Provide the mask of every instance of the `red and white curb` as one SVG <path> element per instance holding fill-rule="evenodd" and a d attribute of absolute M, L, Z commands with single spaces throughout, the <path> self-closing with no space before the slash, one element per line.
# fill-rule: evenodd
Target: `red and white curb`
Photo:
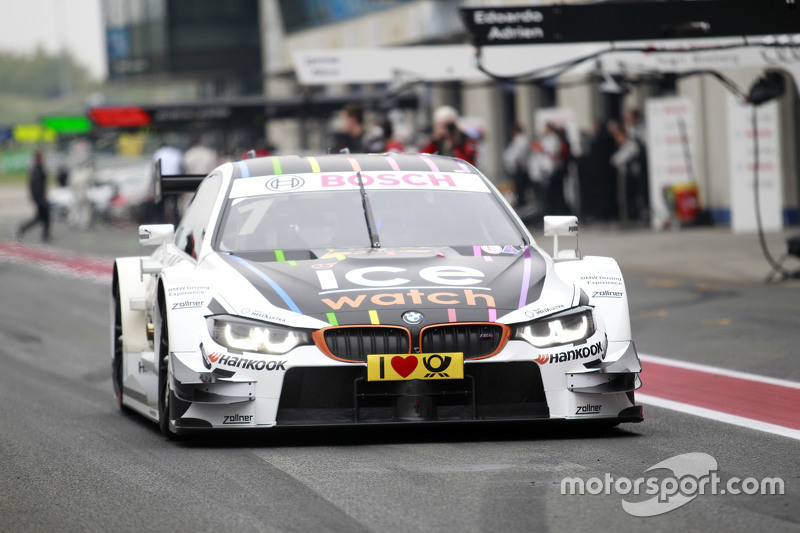
<path fill-rule="evenodd" d="M 635 396 L 642 403 L 800 440 L 800 417 L 794 407 L 800 403 L 800 383 L 650 355 L 640 354 L 643 368 L 641 376 L 643 384 Z"/>
<path fill-rule="evenodd" d="M 31 266 L 58 275 L 89 280 L 93 282 L 105 284 L 110 283 L 113 270 L 113 260 L 76 254 L 51 247 L 23 244 L 5 241 L 0 241 L 0 261 L 4 261 Z"/>

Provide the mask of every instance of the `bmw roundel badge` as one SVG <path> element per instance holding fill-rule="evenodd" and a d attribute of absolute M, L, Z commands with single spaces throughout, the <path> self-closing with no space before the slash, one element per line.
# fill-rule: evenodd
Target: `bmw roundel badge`
<path fill-rule="evenodd" d="M 423 320 L 423 314 L 415 311 L 406 311 L 402 316 L 403 321 L 411 325 L 418 324 Z"/>

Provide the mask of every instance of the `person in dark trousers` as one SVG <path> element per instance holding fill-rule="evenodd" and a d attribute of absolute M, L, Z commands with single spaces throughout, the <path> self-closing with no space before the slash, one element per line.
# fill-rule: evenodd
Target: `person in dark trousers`
<path fill-rule="evenodd" d="M 47 243 L 50 239 L 50 211 L 46 196 L 46 175 L 43 163 L 43 156 L 42 152 L 37 150 L 34 155 L 34 161 L 29 176 L 29 184 L 31 197 L 36 207 L 36 215 L 29 221 L 19 227 L 15 234 L 16 241 L 21 241 L 26 231 L 30 229 L 38 223 L 42 223 L 42 241 Z"/>

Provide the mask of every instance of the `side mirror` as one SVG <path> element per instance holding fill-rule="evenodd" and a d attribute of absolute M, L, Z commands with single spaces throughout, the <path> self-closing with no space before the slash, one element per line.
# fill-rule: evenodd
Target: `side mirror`
<path fill-rule="evenodd" d="M 174 240 L 174 236 L 175 232 L 173 224 L 151 224 L 149 225 L 140 225 L 138 230 L 139 236 L 139 242 L 141 246 L 155 246 Z"/>
<path fill-rule="evenodd" d="M 544 235 L 547 237 L 553 237 L 554 242 L 553 259 L 580 259 L 580 254 L 578 247 L 578 220 L 576 216 L 544 216 Z M 566 237 L 575 237 L 575 245 L 574 249 L 559 250 L 559 236 Z"/>

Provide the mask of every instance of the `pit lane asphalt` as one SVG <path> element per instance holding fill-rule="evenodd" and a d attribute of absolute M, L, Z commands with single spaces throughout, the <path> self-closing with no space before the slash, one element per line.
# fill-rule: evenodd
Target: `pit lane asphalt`
<path fill-rule="evenodd" d="M 498 425 L 430 428 L 296 430 L 249 435 L 231 434 L 179 443 L 163 440 L 155 426 L 138 417 L 120 415 L 111 393 L 107 285 L 63 277 L 22 265 L 0 262 L 0 473 L 0 531 L 209 531 L 222 529 L 240 531 L 500 531 L 598 530 L 705 531 L 800 530 L 800 469 L 794 440 L 648 406 L 644 423 L 605 432 L 570 430 L 551 425 Z M 697 279 L 678 271 L 641 271 L 629 262 L 626 276 L 635 338 L 641 351 L 797 381 L 797 292 L 794 286 Z M 652 518 L 635 518 L 623 512 L 620 495 L 562 496 L 559 484 L 564 477 L 643 477 L 647 468 L 671 456 L 699 451 L 717 458 L 721 477 L 782 477 L 786 485 L 786 496 L 703 495 L 677 510 Z M 136 252 L 135 229 L 99 229 L 74 236 L 101 255 L 113 255 L 123 248 Z M 68 236 L 57 230 L 56 245 L 66 246 Z"/>

